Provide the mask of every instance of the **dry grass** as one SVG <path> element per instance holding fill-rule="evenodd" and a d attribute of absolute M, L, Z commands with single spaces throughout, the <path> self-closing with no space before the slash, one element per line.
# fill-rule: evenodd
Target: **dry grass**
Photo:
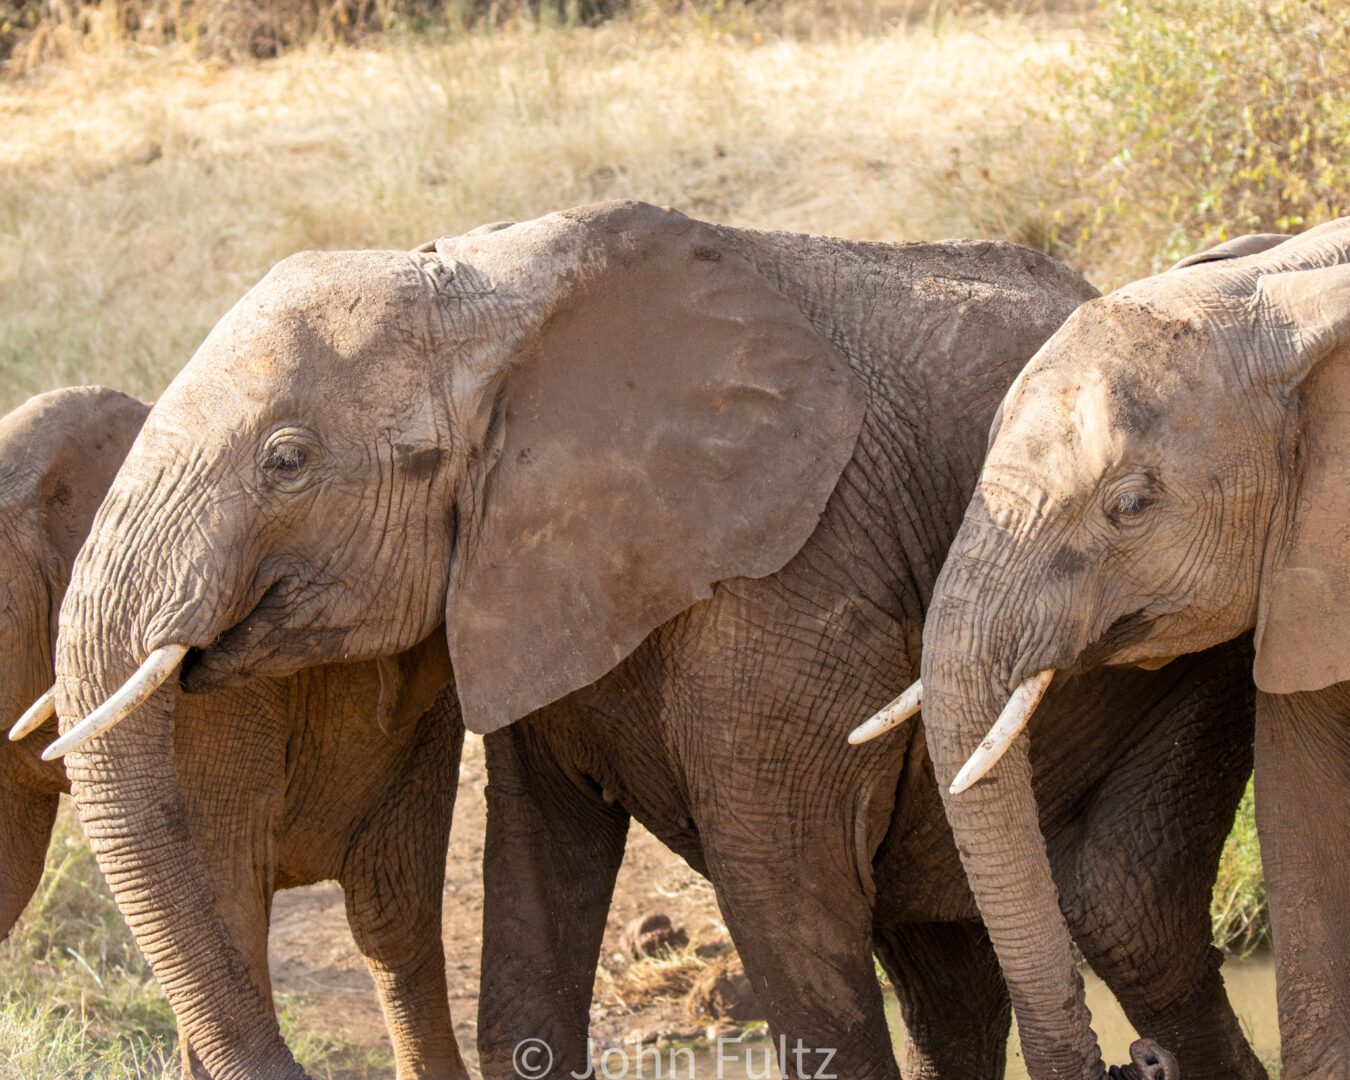
<path fill-rule="evenodd" d="M 863 33 L 855 19 L 832 21 L 786 11 L 769 18 L 747 14 L 617 22 L 595 30 L 532 27 L 380 50 L 310 49 L 273 62 L 227 66 L 176 55 L 111 51 L 46 68 L 32 81 L 0 88 L 0 333 L 0 409 L 52 385 L 98 381 L 150 396 L 183 364 L 214 321 L 274 261 L 295 249 L 409 245 L 495 219 L 527 217 L 590 200 L 636 196 L 720 221 L 869 238 L 921 238 L 989 231 L 990 206 L 974 207 L 945 176 L 955 155 L 984 156 L 991 137 L 1014 128 L 1049 88 L 1043 62 L 1067 52 L 1075 32 L 1069 22 L 1009 16 L 885 24 Z"/>

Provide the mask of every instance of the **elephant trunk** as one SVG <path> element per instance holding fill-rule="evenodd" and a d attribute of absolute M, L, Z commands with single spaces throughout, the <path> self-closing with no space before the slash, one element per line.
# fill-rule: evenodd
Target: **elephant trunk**
<path fill-rule="evenodd" d="M 1050 656 L 1038 656 L 1023 643 L 1025 621 L 1011 617 L 1009 606 L 992 607 L 977 583 L 990 580 L 989 561 L 960 554 L 960 537 L 938 581 L 925 628 L 922 672 L 925 730 L 945 808 L 968 879 L 1000 961 L 1018 1019 L 1021 1043 L 1030 1075 L 1038 1080 L 1099 1080 L 1105 1073 L 1090 1019 L 1067 925 L 1061 912 L 1034 795 L 1027 737 L 1014 740 L 988 777 L 956 795 L 949 790 L 960 769 L 974 754 L 1016 687 L 1042 670 L 1056 666 Z"/>
<path fill-rule="evenodd" d="M 169 1000 L 195 1052 L 216 1080 L 255 1078 L 298 1080 L 305 1075 L 284 1044 L 271 1006 L 255 983 L 215 904 L 206 869 L 191 840 L 173 754 L 173 718 L 178 681 L 171 677 L 123 723 L 101 734 L 65 759 L 83 828 L 120 909 Z M 125 683 L 149 652 L 163 643 L 212 640 L 210 590 L 201 588 L 202 559 L 184 555 L 181 529 L 177 545 L 148 534 L 151 522 L 164 519 L 163 508 L 142 506 L 132 513 L 115 486 L 75 567 L 63 608 L 57 651 L 57 701 L 64 731 L 99 707 Z M 185 565 L 148 565 L 151 553 L 176 552 Z M 175 485 L 161 482 L 154 490 L 172 490 Z M 190 590 L 190 595 L 168 595 L 174 589 Z"/>
<path fill-rule="evenodd" d="M 56 790 L 37 791 L 21 783 L 14 783 L 10 769 L 0 769 L 0 941 L 6 939 L 31 898 L 41 878 L 60 796 Z M 6 747 L 0 750 L 0 765 L 19 753 L 18 748 Z"/>

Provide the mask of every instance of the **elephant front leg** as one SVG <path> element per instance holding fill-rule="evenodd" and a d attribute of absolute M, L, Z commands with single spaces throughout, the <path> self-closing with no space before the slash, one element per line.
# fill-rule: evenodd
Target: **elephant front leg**
<path fill-rule="evenodd" d="M 901 1007 L 907 1034 L 901 1070 L 904 1080 L 939 1080 L 958 1077 L 964 1080 L 997 1080 L 1004 1076 L 1012 1010 L 996 957 L 982 924 L 972 923 L 902 924 L 876 931 L 876 951 L 892 982 Z"/>
<path fill-rule="evenodd" d="M 485 1080 L 514 1080 L 518 1075 L 559 1078 L 588 1073 L 589 1006 L 613 889 L 626 841 L 629 817 L 560 766 L 526 722 L 485 739 L 489 780 L 487 828 L 484 862 L 484 930 L 478 1033 L 480 1065 Z"/>
<path fill-rule="evenodd" d="M 441 702 L 423 718 L 417 742 L 412 746 L 404 776 L 352 843 L 342 873 L 349 926 L 375 983 L 395 1054 L 398 1080 L 468 1080 L 453 1029 L 441 932 L 445 869 L 462 738 L 457 716 L 447 716 Z"/>
<path fill-rule="evenodd" d="M 1081 838 L 1075 852 L 1054 857 L 1068 925 L 1087 961 L 1113 992 L 1138 1032 L 1175 1054 L 1184 1080 L 1265 1080 L 1266 1073 L 1249 1044 L 1229 1000 L 1220 971 L 1223 955 L 1211 944 L 1211 900 L 1221 852 L 1251 768 L 1249 736 L 1250 699 L 1231 692 L 1245 676 L 1248 660 L 1219 652 L 1209 657 L 1184 683 L 1154 706 L 1157 724 L 1140 721 L 1149 736 L 1130 745 L 1085 808 L 1078 812 L 1072 836 Z"/>
<path fill-rule="evenodd" d="M 1277 969 L 1277 987 L 1284 1080 L 1350 1077 L 1350 877 L 1345 868 L 1346 839 L 1350 834 L 1350 686 L 1340 684 L 1323 691 L 1285 695 L 1258 694 L 1255 764 L 1256 813 L 1269 900 Z"/>
<path fill-rule="evenodd" d="M 796 851 L 790 838 L 756 831 L 756 836 L 737 839 L 715 832 L 702 834 L 711 876 L 728 929 L 766 1013 L 779 1052 L 781 1074 L 789 1080 L 836 1076 L 857 1080 L 898 1080 L 899 1074 L 872 957 L 872 906 L 855 871 L 845 869 L 848 853 L 836 850 Z M 837 836 L 843 833 L 821 826 L 818 836 Z M 763 1076 L 762 1065 L 755 1057 L 754 1071 Z"/>

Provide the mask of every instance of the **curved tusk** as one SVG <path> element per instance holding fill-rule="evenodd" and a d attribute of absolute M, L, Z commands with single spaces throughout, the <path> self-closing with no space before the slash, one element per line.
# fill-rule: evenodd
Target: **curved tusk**
<path fill-rule="evenodd" d="M 42 759 L 51 761 L 80 748 L 93 738 L 108 730 L 123 720 L 150 697 L 177 670 L 189 646 L 174 644 L 155 649 L 135 673 L 99 708 L 43 751 Z"/>
<path fill-rule="evenodd" d="M 45 692 L 19 719 L 9 731 L 8 738 L 13 741 L 22 739 L 40 727 L 56 713 L 54 687 Z"/>
<path fill-rule="evenodd" d="M 860 745 L 885 733 L 916 715 L 921 709 L 923 693 L 922 681 L 916 680 L 903 693 L 861 725 L 854 729 L 847 738 L 850 745 Z"/>
<path fill-rule="evenodd" d="M 1014 690 L 998 719 L 985 738 L 954 779 L 949 790 L 952 795 L 960 795 L 983 777 L 998 763 L 1028 723 L 1055 674 L 1055 669 L 1047 669 L 1027 679 Z"/>

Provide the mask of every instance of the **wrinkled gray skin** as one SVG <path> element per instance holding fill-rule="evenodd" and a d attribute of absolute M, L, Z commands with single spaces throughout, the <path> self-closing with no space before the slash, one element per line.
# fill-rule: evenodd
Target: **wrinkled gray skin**
<path fill-rule="evenodd" d="M 427 646 L 395 662 L 404 680 L 381 729 L 376 722 L 381 680 L 375 664 L 338 664 L 179 701 L 175 714 L 175 759 L 184 794 L 186 821 L 222 915 L 263 999 L 270 1001 L 266 935 L 274 890 L 336 878 L 345 890 L 350 925 L 375 981 L 388 1022 L 400 1077 L 467 1078 L 453 1037 L 440 935 L 443 872 L 462 731 L 442 643 L 433 637 Z M 40 395 L 0 420 L 0 669 L 0 722 L 7 726 L 51 681 L 58 608 L 75 555 L 150 407 L 114 391 L 84 386 Z M 51 722 L 20 743 L 0 739 L 0 939 L 8 935 L 39 881 L 60 791 L 70 790 L 61 762 L 42 762 L 39 753 L 57 734 Z M 184 1069 L 193 1076 L 207 1075 L 183 1038 Z"/>
<path fill-rule="evenodd" d="M 1004 244 L 874 245 L 718 228 L 640 204 L 604 204 L 439 241 L 415 252 L 310 253 L 284 260 L 224 318 L 158 404 L 100 512 L 62 609 L 56 668 L 63 728 L 107 698 L 152 648 L 190 645 L 181 683 L 193 693 L 334 659 L 393 656 L 444 624 L 466 726 L 491 736 L 482 1051 L 488 1076 L 507 1075 L 515 1038 L 543 1037 L 555 1046 L 555 1076 L 580 1067 L 594 960 L 630 811 L 713 879 L 728 924 L 777 1030 L 813 1048 L 837 1048 L 833 1071 L 853 1078 L 897 1075 L 870 956 L 874 940 L 897 973 L 913 1039 L 907 1076 L 999 1076 L 1009 1013 L 932 789 L 917 726 L 862 752 L 844 744 L 848 727 L 895 694 L 914 668 L 926 598 L 978 472 L 991 413 L 1016 371 L 1091 289 L 1054 261 Z M 1087 678 L 1046 711 L 1047 813 L 1083 944 L 1149 1032 L 1155 985 L 1203 1022 L 1177 1049 L 1225 1065 L 1193 1075 L 1258 1076 L 1215 975 L 1204 916 L 1215 863 L 1247 766 L 1245 740 L 1231 734 L 1251 712 L 1239 647 L 1158 673 Z M 131 718 L 68 760 L 82 820 L 137 937 L 215 1077 L 300 1076 L 248 981 L 182 831 L 169 748 L 175 687 L 166 687 Z M 1196 829 L 1175 830 L 1173 757 L 1212 761 L 1218 778 L 1192 809 Z"/>
<path fill-rule="evenodd" d="M 1246 236 L 1082 307 L 1029 364 L 1004 401 L 982 477 L 937 586 L 924 635 L 925 718 L 941 782 L 950 779 L 1022 679 L 1044 669 L 1087 669 L 1104 663 L 1157 665 L 1256 628 L 1255 681 L 1260 689 L 1255 746 L 1257 813 L 1275 942 L 1283 1066 L 1285 1080 L 1350 1076 L 1350 890 L 1342 867 L 1350 814 L 1350 544 L 1347 522 L 1350 431 L 1350 221 L 1341 220 L 1297 237 Z M 1025 745 L 1016 745 L 983 783 L 945 803 L 972 885 L 1010 985 L 1033 1077 L 1098 1078 L 1102 1073 L 1038 828 Z M 1202 762 L 1188 782 L 1200 788 L 1212 781 Z"/>

